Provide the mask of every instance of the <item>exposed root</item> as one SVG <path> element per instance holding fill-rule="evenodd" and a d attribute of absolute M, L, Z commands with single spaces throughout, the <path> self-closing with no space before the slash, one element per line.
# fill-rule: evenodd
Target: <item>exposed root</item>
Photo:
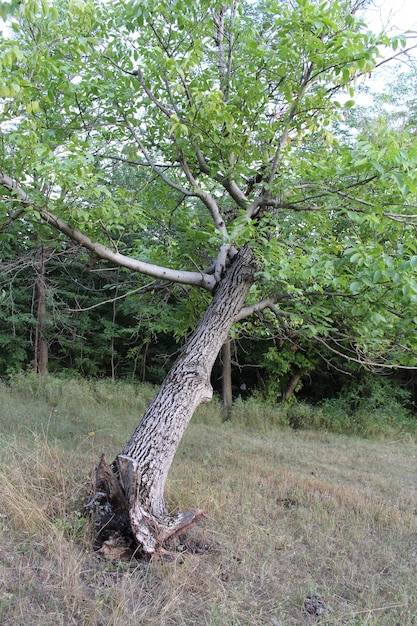
<path fill-rule="evenodd" d="M 200 509 L 194 509 L 183 512 L 180 512 L 167 523 L 163 523 L 159 526 L 160 530 L 159 541 L 159 545 L 163 545 L 168 540 L 178 535 L 187 533 L 196 522 L 204 515 L 204 511 Z"/>

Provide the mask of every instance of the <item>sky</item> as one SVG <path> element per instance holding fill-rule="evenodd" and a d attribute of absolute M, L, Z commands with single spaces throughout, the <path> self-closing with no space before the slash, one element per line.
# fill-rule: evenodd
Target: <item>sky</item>
<path fill-rule="evenodd" d="M 393 34 L 407 30 L 413 30 L 417 31 L 417 4 L 416 0 L 374 0 L 373 6 L 367 9 L 367 20 L 370 27 L 374 30 L 386 29 L 389 34 Z"/>
<path fill-rule="evenodd" d="M 408 31 L 408 45 L 417 45 L 417 0 L 373 0 L 372 4 L 366 11 L 364 20 L 372 32 L 378 33 L 384 31 L 391 36 Z M 366 84 L 374 92 L 383 91 L 386 86 L 392 79 L 391 69 L 394 65 L 391 62 L 372 73 Z M 371 93 L 357 93 L 355 100 L 360 104 L 364 106 L 372 106 L 373 98 Z M 386 49 L 386 56 L 383 50 L 380 51 L 388 58 L 392 57 L 395 53 L 390 49 Z M 404 60 L 397 65 L 402 71 L 407 69 Z M 417 58 L 417 48 L 410 53 L 415 58 Z"/>

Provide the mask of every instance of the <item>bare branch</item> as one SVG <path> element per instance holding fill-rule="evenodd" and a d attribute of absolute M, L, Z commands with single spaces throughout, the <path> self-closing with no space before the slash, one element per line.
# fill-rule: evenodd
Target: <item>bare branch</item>
<path fill-rule="evenodd" d="M 279 140 L 277 149 L 271 163 L 271 167 L 267 185 L 271 186 L 276 177 L 279 166 L 279 158 L 282 151 L 285 147 L 287 143 L 290 126 L 291 123 L 297 113 L 300 102 L 306 90 L 310 80 L 313 69 L 313 64 L 310 64 L 306 69 L 300 85 L 300 90 L 295 100 L 289 110 L 284 119 L 284 130 Z"/>
<path fill-rule="evenodd" d="M 127 292 L 121 295 L 100 302 L 95 304 L 88 307 L 68 308 L 65 310 L 68 312 L 83 312 L 91 310 L 97 308 L 106 304 L 113 303 L 117 301 L 125 298 L 131 295 L 141 292 L 145 292 L 149 290 L 154 290 L 155 286 L 155 281 L 150 281 L 152 282 L 148 284 Z"/>
<path fill-rule="evenodd" d="M 383 215 L 388 218 L 402 223 L 411 224 L 415 224 L 417 219 L 417 214 L 407 215 L 398 214 L 390 213 L 384 213 Z"/>
<path fill-rule="evenodd" d="M 209 193 L 200 189 L 192 171 L 186 160 L 182 151 L 179 151 L 178 155 L 181 166 L 188 180 L 193 187 L 193 195 L 201 200 L 208 209 L 211 215 L 217 229 L 222 234 L 224 238 L 228 238 L 228 234 L 225 222 L 221 214 L 219 206 L 213 196 Z"/>
<path fill-rule="evenodd" d="M 400 214 L 384 212 L 383 215 L 388 218 L 398 222 L 410 224 L 415 224 L 417 219 L 417 214 Z M 350 195 L 344 193 L 340 191 L 336 191 L 336 194 L 363 205 L 375 208 L 375 204 Z"/>
<path fill-rule="evenodd" d="M 369 206 L 373 208 L 375 208 L 375 204 L 350 195 L 345 193 L 341 191 L 336 190 L 336 194 L 342 197 L 364 205 Z"/>
<path fill-rule="evenodd" d="M 240 208 L 247 209 L 249 202 L 247 197 L 240 188 L 235 181 L 221 175 L 222 174 L 218 174 L 213 178 L 221 184 Z M 209 176 L 212 176 L 208 165 L 199 147 L 196 147 L 196 155 L 201 172 Z"/>
<path fill-rule="evenodd" d="M 247 208 L 247 213 L 248 217 L 252 217 L 256 215 L 259 207 L 266 207 L 296 211 L 304 211 L 309 212 L 322 210 L 322 207 L 314 205 L 305 205 L 287 202 L 282 202 L 282 200 L 269 197 L 267 194 L 263 194 L 256 197 L 252 203 Z"/>
<path fill-rule="evenodd" d="M 24 208 L 21 208 L 9 214 L 8 218 L 6 220 L 0 227 L 0 233 L 4 232 L 12 222 L 19 218 L 24 212 Z"/>
<path fill-rule="evenodd" d="M 220 87 L 223 94 L 223 100 L 227 102 L 229 88 L 225 58 L 224 47 L 224 30 L 226 6 L 221 6 L 219 12 L 213 15 L 213 20 L 216 27 L 216 39 L 215 39 L 218 49 L 218 66 L 220 81 Z"/>
<path fill-rule="evenodd" d="M 174 114 L 174 111 L 165 106 L 161 101 L 156 98 L 151 90 L 146 83 L 145 79 L 144 79 L 142 71 L 138 68 L 135 72 L 132 72 L 132 75 L 137 76 L 142 87 L 152 102 L 169 118 Z"/>
<path fill-rule="evenodd" d="M 375 68 L 379 68 L 380 67 L 386 63 L 390 62 L 396 59 L 400 59 L 402 61 L 404 60 L 400 57 L 404 57 L 406 55 L 411 51 L 416 49 L 417 48 L 417 44 L 415 44 L 403 50 L 402 50 L 388 58 L 383 59 L 383 60 L 376 64 Z"/>
<path fill-rule="evenodd" d="M 223 99 L 226 103 L 229 97 L 232 66 L 232 54 L 234 43 L 234 36 L 233 29 L 229 30 L 228 35 L 229 39 L 227 53 L 227 57 L 226 59 L 225 40 L 225 22 L 227 7 L 222 5 L 218 13 L 213 14 L 213 19 L 216 29 L 216 42 L 218 50 L 218 66 L 220 82 L 220 87 L 223 94 Z M 237 2 L 234 2 L 231 8 L 231 22 L 232 26 L 235 19 L 237 8 Z"/>
<path fill-rule="evenodd" d="M 326 341 L 320 337 L 316 336 L 314 339 L 326 347 L 330 351 L 335 354 L 350 362 L 354 362 L 367 367 L 374 367 L 380 369 L 390 369 L 395 370 L 399 369 L 404 370 L 417 370 L 417 366 L 405 366 L 397 364 L 390 364 L 370 361 L 363 359 L 352 357 L 334 348 Z"/>
<path fill-rule="evenodd" d="M 105 155 L 99 155 L 101 158 L 119 162 L 136 167 L 151 167 L 149 162 L 143 161 L 136 161 L 129 159 L 121 157 L 116 157 L 118 156 L 103 154 Z M 164 169 L 174 168 L 178 168 L 178 165 L 174 163 L 155 163 L 156 167 Z"/>

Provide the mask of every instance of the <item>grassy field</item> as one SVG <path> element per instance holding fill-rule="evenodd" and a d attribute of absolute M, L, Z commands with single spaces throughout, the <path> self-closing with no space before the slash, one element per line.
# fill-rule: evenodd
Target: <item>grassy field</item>
<path fill-rule="evenodd" d="M 187 536 L 177 539 L 175 556 L 170 561 L 157 557 L 149 562 L 110 562 L 91 550 L 91 529 L 80 513 L 90 477 L 102 451 L 111 460 L 130 435 L 155 390 L 145 386 L 48 379 L 41 385 L 23 377 L 10 387 L 0 384 L 0 621 L 1 625 L 158 626 L 233 626 L 348 625 L 409 626 L 417 623 L 417 444 L 409 434 L 377 440 L 287 428 L 268 410 L 256 405 L 239 405 L 231 422 L 223 423 L 218 405 L 207 405 L 194 418 L 180 446 L 170 476 L 167 494 L 172 509 L 198 506 L 206 510 L 206 519 Z"/>

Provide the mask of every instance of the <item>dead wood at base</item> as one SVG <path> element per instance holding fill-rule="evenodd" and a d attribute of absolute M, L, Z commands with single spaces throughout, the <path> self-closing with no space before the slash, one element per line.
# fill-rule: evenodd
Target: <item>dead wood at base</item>
<path fill-rule="evenodd" d="M 103 545 L 117 533 L 131 543 L 135 542 L 131 529 L 130 524 L 128 504 L 120 484 L 112 469 L 108 464 L 103 454 L 95 471 L 95 479 L 92 488 L 92 496 L 86 504 L 85 509 L 87 513 L 92 518 L 94 525 L 94 548 L 99 551 Z"/>
<path fill-rule="evenodd" d="M 95 540 L 94 547 L 106 558 L 112 560 L 127 560 L 134 557 L 147 557 L 162 550 L 165 542 L 180 534 L 186 534 L 189 530 L 205 513 L 200 509 L 194 509 L 176 514 L 158 517 L 148 512 L 140 502 L 135 460 L 120 454 L 115 464 L 110 467 L 103 454 L 95 472 L 94 494 L 85 507 L 94 520 L 95 532 Z"/>

